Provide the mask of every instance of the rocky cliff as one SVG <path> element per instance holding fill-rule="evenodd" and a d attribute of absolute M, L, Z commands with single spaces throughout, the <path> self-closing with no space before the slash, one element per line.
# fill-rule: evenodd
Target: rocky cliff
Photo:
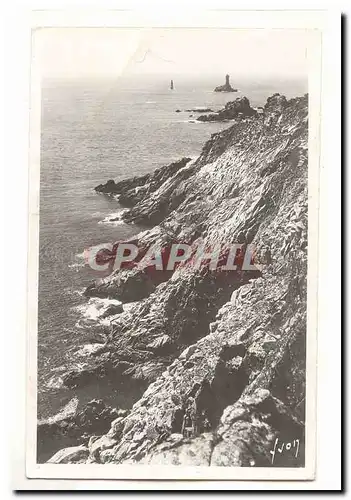
<path fill-rule="evenodd" d="M 174 272 L 152 273 L 145 269 L 123 269 L 88 287 L 86 295 L 109 297 L 134 304 L 112 317 L 110 329 L 101 348 L 94 352 L 88 368 L 67 372 L 64 383 L 72 387 L 94 380 L 109 380 L 114 383 L 146 384 L 147 389 L 133 407 L 113 420 L 108 431 L 90 435 L 73 449 L 55 455 L 50 462 L 130 463 L 239 466 L 304 466 L 304 424 L 307 244 L 307 121 L 308 117 L 307 96 L 288 100 L 277 94 L 267 100 L 262 116 L 252 113 L 225 130 L 212 136 L 196 161 L 185 158 L 151 174 L 116 183 L 112 181 L 97 187 L 97 191 L 120 195 L 120 202 L 129 208 L 123 214 L 124 221 L 142 223 L 146 229 L 133 240 L 144 250 L 156 243 L 165 247 L 175 242 L 194 244 L 201 237 L 207 245 L 237 243 L 255 245 L 256 271 L 212 271 L 205 267 L 179 266 Z M 276 444 L 289 443 L 283 452 L 275 452 Z"/>

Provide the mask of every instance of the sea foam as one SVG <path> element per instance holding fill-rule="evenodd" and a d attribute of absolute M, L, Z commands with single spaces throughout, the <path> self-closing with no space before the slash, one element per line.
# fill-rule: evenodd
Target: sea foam
<path fill-rule="evenodd" d="M 107 216 L 102 220 L 97 223 L 100 224 L 104 224 L 119 225 L 124 223 L 122 219 L 122 215 L 128 210 L 126 209 L 122 209 L 117 212 L 113 213 L 112 213 Z"/>
<path fill-rule="evenodd" d="M 88 302 L 75 307 L 75 310 L 80 313 L 81 317 L 76 323 L 76 327 L 83 328 L 87 326 L 92 326 L 98 322 L 103 325 L 108 326 L 112 319 L 117 315 L 111 315 L 105 318 L 102 317 L 106 311 L 109 306 L 114 305 L 119 305 L 122 303 L 119 301 L 114 299 L 102 298 L 94 298 L 90 298 Z"/>

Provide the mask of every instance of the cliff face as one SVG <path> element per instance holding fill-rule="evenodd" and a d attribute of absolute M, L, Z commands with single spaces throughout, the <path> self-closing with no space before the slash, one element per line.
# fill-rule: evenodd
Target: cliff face
<path fill-rule="evenodd" d="M 147 176 L 99 186 L 97 191 L 119 193 L 129 208 L 122 218 L 151 226 L 132 240 L 145 249 L 155 243 L 166 246 L 174 242 L 193 243 L 202 237 L 208 245 L 238 243 L 255 244 L 257 270 L 228 272 L 183 266 L 170 273 L 153 274 L 141 269 L 124 269 L 89 287 L 87 295 L 117 298 L 125 302 L 135 301 L 131 307 L 114 317 L 105 343 L 94 356 L 88 368 L 66 374 L 65 383 L 70 386 L 81 385 L 92 379 L 129 380 L 150 385 L 128 414 L 114 420 L 109 431 L 101 436 L 93 436 L 85 444 L 86 461 L 101 463 L 131 463 L 201 465 L 260 466 L 281 465 L 295 467 L 304 464 L 304 421 L 307 243 L 307 96 L 287 101 L 283 96 L 275 95 L 268 100 L 262 116 L 252 114 L 225 130 L 212 136 L 196 161 L 182 160 Z M 290 452 L 271 454 L 277 440 L 294 444 Z"/>

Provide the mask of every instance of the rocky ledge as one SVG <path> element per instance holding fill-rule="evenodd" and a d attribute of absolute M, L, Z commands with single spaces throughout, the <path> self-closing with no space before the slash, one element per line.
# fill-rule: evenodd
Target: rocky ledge
<path fill-rule="evenodd" d="M 115 316 L 102 348 L 92 356 L 89 369 L 72 370 L 65 381 L 69 386 L 80 386 L 93 377 L 96 383 L 107 378 L 117 386 L 121 383 L 143 383 L 148 388 L 127 413 L 114 418 L 109 429 L 91 429 L 89 438 L 64 451 L 54 459 L 74 462 L 127 464 L 131 463 L 197 465 L 302 467 L 304 463 L 305 358 L 307 274 L 307 197 L 308 119 L 307 96 L 288 100 L 278 94 L 268 99 L 261 116 L 255 114 L 212 136 L 195 162 L 186 158 L 145 176 L 98 186 L 97 191 L 116 194 L 130 207 L 126 220 L 142 222 L 151 227 L 136 236 L 137 243 L 146 249 L 154 244 L 167 245 L 173 242 L 195 243 L 200 237 L 210 246 L 219 243 L 255 244 L 257 270 L 228 272 L 184 266 L 160 277 L 141 269 L 123 269 L 90 286 L 88 296 L 107 296 L 134 304 Z M 277 444 L 289 443 L 282 453 L 275 452 Z"/>

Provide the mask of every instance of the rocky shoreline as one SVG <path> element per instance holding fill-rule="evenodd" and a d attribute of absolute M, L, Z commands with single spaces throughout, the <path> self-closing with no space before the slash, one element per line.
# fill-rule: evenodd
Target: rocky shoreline
<path fill-rule="evenodd" d="M 80 417 L 69 424 L 73 438 L 63 445 L 68 447 L 51 458 L 51 463 L 135 463 L 183 465 L 272 466 L 272 450 L 276 441 L 300 443 L 298 453 L 286 452 L 274 457 L 274 466 L 300 467 L 304 465 L 304 427 L 307 243 L 307 170 L 308 100 L 306 96 L 288 100 L 282 95 L 276 94 L 268 99 L 260 115 L 252 107 L 246 97 L 229 103 L 219 112 L 198 117 L 199 121 L 235 120 L 232 126 L 211 136 L 198 159 L 183 158 L 152 173 L 118 182 L 111 180 L 94 188 L 100 194 L 116 196 L 126 209 L 121 216 L 124 222 L 138 224 L 146 229 L 131 240 L 146 250 L 155 243 L 166 246 L 176 242 L 192 244 L 202 237 L 208 245 L 219 242 L 254 244 L 260 267 L 255 271 L 226 272 L 204 268 L 179 267 L 173 272 L 151 274 L 142 269 L 122 269 L 89 286 L 84 294 L 88 297 L 108 297 L 132 305 L 111 315 L 110 329 L 100 348 L 91 355 L 88 368 L 70 370 L 63 379 L 68 387 L 82 386 L 89 381 L 131 382 L 147 389 L 132 408 L 108 409 L 101 403 L 96 404 L 99 426 L 85 425 Z M 49 430 L 40 428 L 41 443 Z"/>

